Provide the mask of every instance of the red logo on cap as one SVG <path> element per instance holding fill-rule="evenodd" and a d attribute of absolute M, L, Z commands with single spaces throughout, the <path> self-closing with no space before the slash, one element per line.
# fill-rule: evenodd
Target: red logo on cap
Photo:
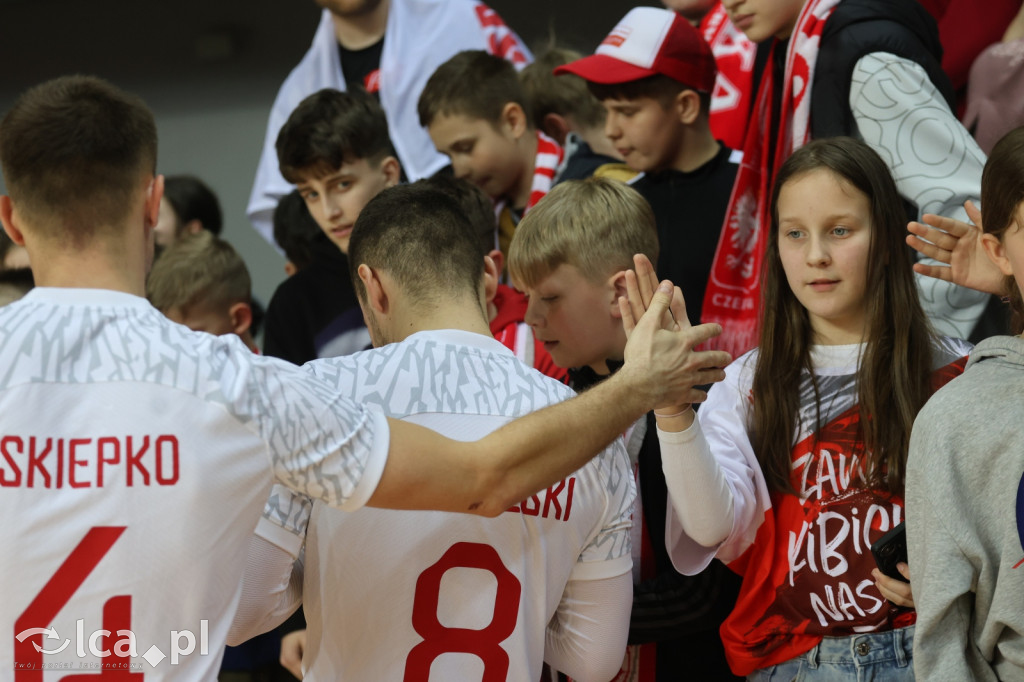
<path fill-rule="evenodd" d="M 611 33 L 602 41 L 601 45 L 608 45 L 614 47 L 619 47 L 626 41 L 632 30 L 628 27 L 624 27 L 615 30 Z"/>

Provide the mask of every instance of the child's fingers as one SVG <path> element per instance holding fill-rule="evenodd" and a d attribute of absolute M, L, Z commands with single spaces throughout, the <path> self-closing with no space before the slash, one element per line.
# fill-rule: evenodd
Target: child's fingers
<path fill-rule="evenodd" d="M 949 265 L 951 260 L 952 248 L 945 248 L 933 242 L 928 237 L 923 238 L 915 234 L 911 234 L 906 237 L 906 243 L 912 248 L 924 256 Z"/>
<path fill-rule="evenodd" d="M 935 265 L 918 262 L 913 265 L 914 272 L 933 278 L 952 282 L 952 269 L 947 265 Z"/>
<path fill-rule="evenodd" d="M 618 299 L 618 303 L 622 321 L 623 328 L 627 338 L 629 338 L 636 325 L 631 306 L 631 304 L 627 298 L 620 296 Z"/>
<path fill-rule="evenodd" d="M 983 229 L 982 222 L 982 216 L 980 210 L 972 200 L 967 200 L 964 205 L 966 211 L 969 219 L 980 229 Z"/>
<path fill-rule="evenodd" d="M 636 254 L 633 258 L 635 271 L 643 303 L 646 307 L 652 298 L 658 286 L 659 282 L 653 266 L 645 255 L 641 254 Z"/>
<path fill-rule="evenodd" d="M 675 319 L 676 324 L 679 329 L 686 329 L 691 326 L 687 317 L 685 300 L 680 287 L 676 286 L 674 292 L 670 308 Z"/>
<path fill-rule="evenodd" d="M 646 306 L 639 288 L 636 274 L 630 269 L 625 272 L 625 281 L 627 297 L 634 321 L 639 319 L 643 314 L 646 309 Z"/>

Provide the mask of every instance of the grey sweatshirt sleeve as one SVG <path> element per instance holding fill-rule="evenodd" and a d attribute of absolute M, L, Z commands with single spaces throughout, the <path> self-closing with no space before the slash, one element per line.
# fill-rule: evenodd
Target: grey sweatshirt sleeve
<path fill-rule="evenodd" d="M 972 564 L 946 525 L 947 514 L 956 508 L 956 499 L 950 499 L 937 483 L 943 462 L 967 454 L 951 450 L 951 442 L 944 441 L 945 429 L 931 414 L 922 413 L 916 421 L 910 446 L 905 496 L 909 563 L 917 613 L 913 657 L 916 678 L 924 680 L 994 680 L 998 679 L 970 638 L 973 617 L 975 577 Z"/>

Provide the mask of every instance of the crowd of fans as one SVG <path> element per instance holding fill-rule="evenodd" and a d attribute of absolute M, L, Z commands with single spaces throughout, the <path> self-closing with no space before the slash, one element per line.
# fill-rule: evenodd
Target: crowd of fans
<path fill-rule="evenodd" d="M 730 680 L 967 680 L 1024 679 L 1024 577 L 1024 463 L 1015 415 L 1023 416 L 1024 236 L 1024 9 L 1018 0 L 995 1 L 983 17 L 965 0 L 677 0 L 629 9 L 591 55 L 550 44 L 535 55 L 492 9 L 474 0 L 317 0 L 324 13 L 309 51 L 281 87 L 273 106 L 247 212 L 256 231 L 284 251 L 286 276 L 262 312 L 244 262 L 223 237 L 219 198 L 197 175 L 163 177 L 147 233 L 155 258 L 144 285 L 149 303 L 174 323 L 216 336 L 237 336 L 249 351 L 301 366 L 351 400 L 465 440 L 481 437 L 508 419 L 604 383 L 628 362 L 627 340 L 656 299 L 660 276 L 675 286 L 662 326 L 679 335 L 701 330 L 705 363 L 685 400 L 658 404 L 586 467 L 491 520 L 444 512 L 337 511 L 301 487 L 274 485 L 252 540 L 242 585 L 222 585 L 235 596 L 234 620 L 218 626 L 222 680 L 315 679 Z M 1 122 L 0 159 L 13 196 L 0 205 L 0 305 L 15 311 L 41 272 L 20 222 L 41 214 L 17 206 L 35 171 Z M 871 547 L 903 527 L 905 552 L 885 571 Z M 6 427 L 0 418 L 0 452 L 14 468 Z M 13 479 L 0 460 L 0 486 Z"/>

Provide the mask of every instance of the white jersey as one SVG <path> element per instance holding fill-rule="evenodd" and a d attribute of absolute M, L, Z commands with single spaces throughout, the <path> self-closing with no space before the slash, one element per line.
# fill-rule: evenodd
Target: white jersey
<path fill-rule="evenodd" d="M 274 478 L 336 505 L 356 509 L 371 496 L 387 459 L 388 433 L 385 419 L 338 397 L 336 390 L 286 362 L 256 356 L 237 339 L 197 333 L 169 321 L 142 298 L 119 292 L 81 289 L 35 289 L 22 300 L 0 309 L 0 644 L 0 680 L 51 682 L 106 666 L 141 673 L 130 680 L 215 680 L 228 627 L 237 606 L 247 547 Z"/>
<path fill-rule="evenodd" d="M 303 601 L 308 627 L 303 663 L 307 680 L 539 680 L 544 654 L 545 627 L 556 611 L 567 582 L 606 579 L 630 573 L 629 528 L 635 489 L 625 450 L 618 441 L 570 477 L 492 519 L 454 513 L 368 509 L 347 515 L 314 502 L 306 536 Z M 513 418 L 574 395 L 569 388 L 518 361 L 508 349 L 492 338 L 462 330 L 420 332 L 399 343 L 345 357 L 314 361 L 305 366 L 337 387 L 352 388 L 349 397 L 383 409 L 390 416 L 426 425 L 458 440 L 478 439 Z M 310 508 L 301 499 L 276 485 L 256 533 L 297 555 Z"/>

